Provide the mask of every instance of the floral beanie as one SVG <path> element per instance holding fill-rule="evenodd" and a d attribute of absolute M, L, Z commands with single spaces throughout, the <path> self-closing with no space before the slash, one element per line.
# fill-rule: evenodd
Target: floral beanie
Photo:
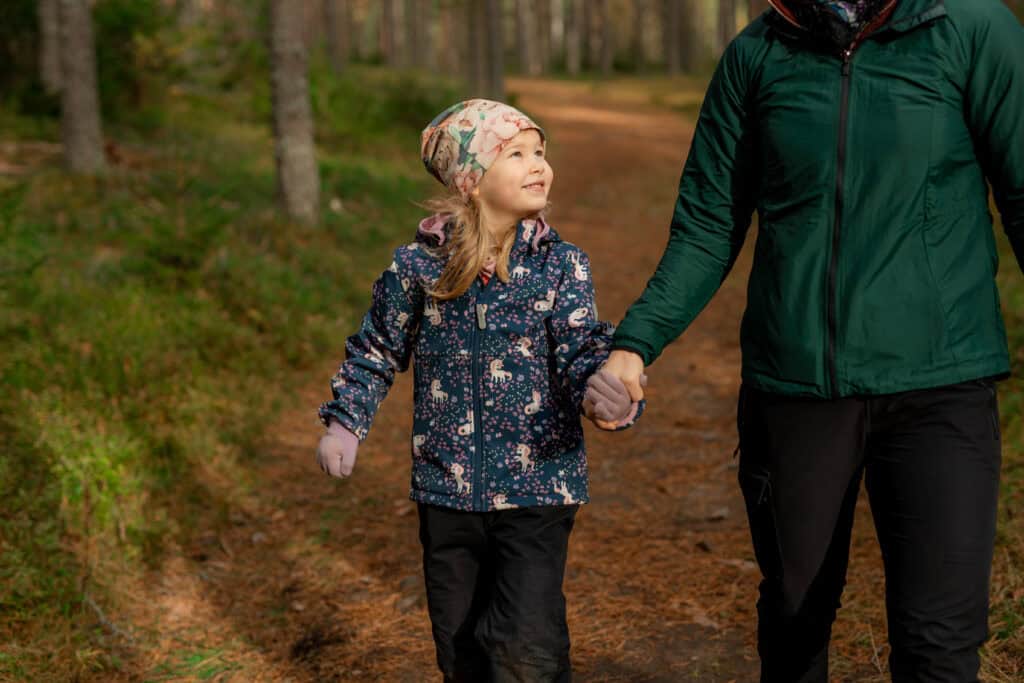
<path fill-rule="evenodd" d="M 526 115 L 509 105 L 485 99 L 471 99 L 456 104 L 443 111 L 423 131 L 421 137 L 421 156 L 426 169 L 445 186 L 458 191 L 464 197 L 468 197 L 505 146 L 519 133 L 526 130 L 535 130 L 545 139 L 544 131 Z"/>

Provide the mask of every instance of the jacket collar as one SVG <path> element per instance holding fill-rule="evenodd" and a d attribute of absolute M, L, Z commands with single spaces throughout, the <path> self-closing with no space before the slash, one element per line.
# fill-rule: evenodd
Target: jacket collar
<path fill-rule="evenodd" d="M 523 219 L 516 225 L 517 237 L 511 253 L 514 255 L 524 253 L 534 253 L 540 250 L 541 246 L 549 243 L 562 241 L 559 235 L 545 220 L 541 215 L 534 219 Z M 439 247 L 445 244 L 450 235 L 451 227 L 451 215 L 445 214 L 436 214 L 421 221 L 417 233 L 416 241 L 423 243 L 430 247 Z"/>
<path fill-rule="evenodd" d="M 947 14 L 944 0 L 899 0 L 886 22 L 874 31 L 875 35 L 889 31 L 908 32 L 917 27 Z M 765 20 L 774 28 L 782 33 L 792 37 L 805 39 L 809 37 L 808 31 L 799 24 L 789 6 L 793 0 L 768 0 L 774 11 L 770 12 Z"/>

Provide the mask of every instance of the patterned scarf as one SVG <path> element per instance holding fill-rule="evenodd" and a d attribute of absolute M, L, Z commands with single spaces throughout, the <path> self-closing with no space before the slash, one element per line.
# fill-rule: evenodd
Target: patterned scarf
<path fill-rule="evenodd" d="M 850 45 L 853 41 L 879 14 L 888 5 L 890 0 L 786 0 L 784 4 L 792 13 L 798 22 L 809 31 L 824 38 L 838 47 L 844 48 Z"/>

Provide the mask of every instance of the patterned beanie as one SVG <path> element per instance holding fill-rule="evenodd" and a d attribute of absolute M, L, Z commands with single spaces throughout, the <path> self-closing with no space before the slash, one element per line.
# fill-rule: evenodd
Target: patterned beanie
<path fill-rule="evenodd" d="M 464 197 L 468 197 L 505 146 L 519 133 L 526 130 L 537 130 L 543 140 L 545 136 L 543 129 L 517 109 L 499 102 L 482 99 L 471 99 L 453 105 L 440 114 L 423 130 L 421 138 L 421 156 L 426 169 L 445 186 L 458 191 Z"/>

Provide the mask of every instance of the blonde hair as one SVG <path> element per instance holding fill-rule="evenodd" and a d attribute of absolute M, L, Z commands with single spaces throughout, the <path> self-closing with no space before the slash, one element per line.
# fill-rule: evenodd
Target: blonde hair
<path fill-rule="evenodd" d="M 499 243 L 493 234 L 484 226 L 479 204 L 472 196 L 463 198 L 457 191 L 425 202 L 424 208 L 447 217 L 450 226 L 448 237 L 442 246 L 429 250 L 440 258 L 446 256 L 448 260 L 439 279 L 427 289 L 427 294 L 440 301 L 455 299 L 465 293 L 479 275 L 490 255 L 495 258 L 495 274 L 503 283 L 510 280 L 508 267 L 510 254 L 516 239 L 516 227 L 507 231 Z"/>

